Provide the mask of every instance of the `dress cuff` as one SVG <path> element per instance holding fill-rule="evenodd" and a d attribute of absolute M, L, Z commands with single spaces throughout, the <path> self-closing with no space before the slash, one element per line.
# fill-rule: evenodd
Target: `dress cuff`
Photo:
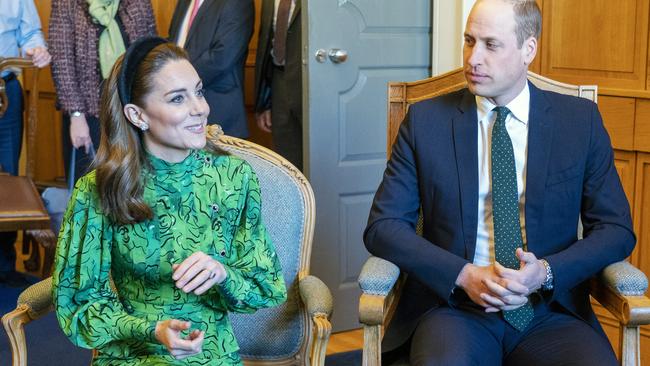
<path fill-rule="evenodd" d="M 150 342 L 157 342 L 155 335 L 156 321 L 149 321 L 129 315 L 121 319 L 123 321 L 116 323 L 114 338 L 117 339 L 138 339 Z"/>
<path fill-rule="evenodd" d="M 226 277 L 217 287 L 219 291 L 222 295 L 226 301 L 228 303 L 234 306 L 237 306 L 241 304 L 238 294 L 241 296 L 242 293 L 246 293 L 248 289 L 244 288 L 247 282 L 242 279 L 240 274 L 233 270 L 228 266 L 224 264 L 224 268 L 226 272 Z"/>

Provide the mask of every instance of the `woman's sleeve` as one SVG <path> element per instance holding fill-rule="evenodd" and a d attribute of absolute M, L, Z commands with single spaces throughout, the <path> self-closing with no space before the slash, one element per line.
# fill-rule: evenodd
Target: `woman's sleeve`
<path fill-rule="evenodd" d="M 93 175 L 80 179 L 76 186 L 64 216 L 57 246 L 55 269 L 53 275 L 53 296 L 56 315 L 63 332 L 75 345 L 86 348 L 98 348 L 115 340 L 136 339 L 155 341 L 154 333 L 156 324 L 128 314 L 116 294 L 111 288 L 109 277 L 111 266 L 111 243 L 112 233 L 108 221 L 99 208 Z"/>
<path fill-rule="evenodd" d="M 75 62 L 75 38 L 74 29 L 76 21 L 73 17 L 76 15 L 72 13 L 73 5 L 72 0 L 53 0 L 52 3 L 49 24 L 49 51 L 52 57 L 52 76 L 56 87 L 57 97 L 63 111 L 70 112 L 75 111 L 86 112 L 81 94 L 81 89 L 79 86 L 79 74 Z"/>
<path fill-rule="evenodd" d="M 245 198 L 239 224 L 231 246 L 236 252 L 236 261 L 224 265 L 227 275 L 226 279 L 220 284 L 207 293 L 210 299 L 214 299 L 219 303 L 214 305 L 234 312 L 249 313 L 261 308 L 276 306 L 286 301 L 287 293 L 279 259 L 276 254 L 274 247 L 262 221 L 261 212 L 261 195 L 258 179 L 250 166 L 246 164 L 242 166 L 242 174 L 248 177 L 244 186 Z M 214 291 L 220 293 L 216 297 Z"/>

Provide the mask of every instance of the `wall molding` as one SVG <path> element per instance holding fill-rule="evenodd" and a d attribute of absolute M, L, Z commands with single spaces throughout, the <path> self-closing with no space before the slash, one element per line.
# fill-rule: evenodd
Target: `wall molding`
<path fill-rule="evenodd" d="M 446 0 L 432 0 L 432 46 L 431 51 L 432 63 L 432 76 L 438 75 L 456 69 L 462 65 L 462 54 L 463 34 L 467 17 L 475 0 L 450 1 Z"/>

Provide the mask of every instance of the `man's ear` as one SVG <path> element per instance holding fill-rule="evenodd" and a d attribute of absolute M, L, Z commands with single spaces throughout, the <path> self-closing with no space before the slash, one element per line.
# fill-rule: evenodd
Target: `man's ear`
<path fill-rule="evenodd" d="M 132 124 L 143 131 L 148 130 L 149 126 L 146 119 L 146 115 L 142 109 L 134 104 L 130 103 L 125 105 L 123 110 L 126 117 L 129 121 Z"/>
<path fill-rule="evenodd" d="M 533 61 L 536 55 L 537 51 L 538 42 L 535 37 L 532 36 L 525 40 L 522 46 L 522 51 L 525 65 L 530 65 Z"/>

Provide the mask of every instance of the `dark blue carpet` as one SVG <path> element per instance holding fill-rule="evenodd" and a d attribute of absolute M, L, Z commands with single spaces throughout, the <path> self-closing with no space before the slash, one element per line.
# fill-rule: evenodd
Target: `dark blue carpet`
<path fill-rule="evenodd" d="M 28 357 L 27 360 L 28 366 L 38 366 L 42 365 L 63 366 L 89 365 L 92 356 L 91 351 L 74 346 L 65 336 L 59 327 L 53 312 L 50 313 L 34 322 L 28 323 L 25 327 Z M 12 288 L 0 287 L 0 316 L 15 309 L 17 297 L 20 293 L 20 290 Z M 0 366 L 7 366 L 11 364 L 11 353 L 8 338 L 3 327 L 0 337 Z"/>
<path fill-rule="evenodd" d="M 333 354 L 326 357 L 325 362 L 325 366 L 357 366 L 362 364 L 362 350 L 357 350 L 355 351 L 345 352 L 341 353 Z"/>

